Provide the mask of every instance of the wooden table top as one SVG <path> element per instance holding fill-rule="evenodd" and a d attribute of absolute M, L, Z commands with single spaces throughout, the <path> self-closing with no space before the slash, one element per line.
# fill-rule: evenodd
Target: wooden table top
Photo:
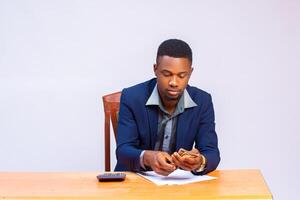
<path fill-rule="evenodd" d="M 183 185 L 159 186 L 131 172 L 126 172 L 127 176 L 125 181 L 121 182 L 100 182 L 95 178 L 100 172 L 81 172 L 77 173 L 71 172 L 0 172 L 0 198 L 11 199 L 35 199 L 39 198 L 46 199 L 101 199 L 141 199 L 145 200 L 150 199 L 161 199 L 163 200 L 170 199 L 174 200 L 179 199 L 272 199 L 272 196 L 268 188 L 260 171 L 252 169 L 253 170 L 217 170 L 207 175 L 218 177 L 217 179 Z"/>

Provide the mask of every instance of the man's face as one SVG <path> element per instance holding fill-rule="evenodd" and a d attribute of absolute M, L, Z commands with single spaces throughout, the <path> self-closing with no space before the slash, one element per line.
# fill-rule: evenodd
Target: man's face
<path fill-rule="evenodd" d="M 166 56 L 160 56 L 158 59 L 158 63 L 154 65 L 154 71 L 157 78 L 157 85 L 160 96 L 164 103 L 171 101 L 178 101 L 187 85 L 191 74 L 193 70 L 190 61 L 186 58 L 177 58 Z"/>

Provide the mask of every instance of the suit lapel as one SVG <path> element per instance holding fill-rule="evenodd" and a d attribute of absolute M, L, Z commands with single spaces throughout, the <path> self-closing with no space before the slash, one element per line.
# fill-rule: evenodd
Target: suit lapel
<path fill-rule="evenodd" d="M 158 117 L 157 106 L 147 106 L 148 118 L 148 122 L 150 133 L 150 139 L 151 149 L 153 150 L 155 145 L 157 133 L 158 123 Z"/>
<path fill-rule="evenodd" d="M 184 138 L 188 136 L 188 128 L 189 128 L 188 124 L 190 124 L 189 122 L 191 119 L 191 113 L 189 113 L 189 110 L 185 110 L 183 113 L 178 116 L 177 126 L 176 141 L 176 151 L 177 151 L 182 147 L 184 148 L 186 146 L 185 143 L 186 138 Z"/>
<path fill-rule="evenodd" d="M 149 122 L 145 124 L 149 126 L 149 131 L 150 144 L 150 148 L 153 150 L 155 145 L 157 133 L 158 119 L 158 114 L 157 110 L 158 108 L 157 106 L 153 106 L 150 105 L 146 106 L 148 121 Z M 152 93 L 157 81 L 156 82 L 156 78 L 149 80 L 149 84 L 147 88 L 148 92 L 145 102 L 145 104 Z M 148 128 L 148 127 L 144 127 L 147 128 Z"/>

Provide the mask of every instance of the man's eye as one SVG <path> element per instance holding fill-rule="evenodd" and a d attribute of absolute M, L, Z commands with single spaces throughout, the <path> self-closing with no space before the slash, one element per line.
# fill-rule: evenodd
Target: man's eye
<path fill-rule="evenodd" d="M 172 75 L 170 74 L 172 73 L 165 72 L 162 73 L 162 74 L 167 77 Z"/>
<path fill-rule="evenodd" d="M 187 73 L 182 73 L 180 74 L 179 75 L 180 78 L 185 78 L 187 75 Z"/>

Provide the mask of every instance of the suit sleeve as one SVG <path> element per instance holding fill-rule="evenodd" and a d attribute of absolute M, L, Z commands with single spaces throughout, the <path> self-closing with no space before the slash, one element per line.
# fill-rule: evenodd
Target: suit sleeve
<path fill-rule="evenodd" d="M 120 103 L 119 119 L 118 123 L 117 144 L 116 155 L 120 168 L 116 171 L 124 171 L 122 170 L 131 171 L 135 171 L 140 169 L 140 155 L 143 150 L 139 149 L 140 143 L 139 137 L 136 120 L 133 112 L 130 106 L 129 96 L 125 88 L 122 92 Z"/>
<path fill-rule="evenodd" d="M 208 99 L 201 109 L 200 118 L 199 130 L 196 139 L 196 147 L 200 152 L 200 153 L 206 157 L 207 163 L 204 171 L 194 174 L 202 175 L 210 172 L 216 169 L 220 161 L 220 155 L 218 147 L 218 140 L 217 135 L 215 129 L 215 123 L 214 110 L 211 95 L 210 97 L 210 94 Z"/>

